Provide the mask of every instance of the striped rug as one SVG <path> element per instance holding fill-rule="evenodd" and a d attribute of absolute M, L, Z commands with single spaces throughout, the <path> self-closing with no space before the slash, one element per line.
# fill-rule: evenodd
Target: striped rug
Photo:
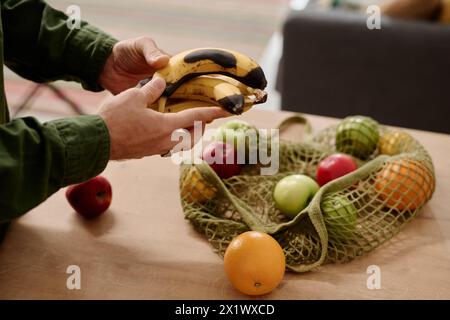
<path fill-rule="evenodd" d="M 289 0 L 135 0 L 127 1 L 105 0 L 48 0 L 51 5 L 65 12 L 69 5 L 78 5 L 81 10 L 82 19 L 86 20 L 119 39 L 124 39 L 144 35 L 152 36 L 159 46 L 169 53 L 176 53 L 186 49 L 198 47 L 211 46 L 228 48 L 237 50 L 259 59 L 268 41 L 273 33 L 280 29 L 288 4 Z M 23 112 L 17 116 L 33 115 L 43 120 L 73 115 L 73 111 L 69 108 L 49 90 L 44 89 L 32 104 L 32 108 Z M 63 90 L 65 94 L 80 105 L 85 113 L 94 113 L 107 93 L 94 93 L 83 91 L 77 84 L 58 81 L 57 86 Z M 34 84 L 21 78 L 5 68 L 5 88 L 10 107 L 13 111 Z"/>

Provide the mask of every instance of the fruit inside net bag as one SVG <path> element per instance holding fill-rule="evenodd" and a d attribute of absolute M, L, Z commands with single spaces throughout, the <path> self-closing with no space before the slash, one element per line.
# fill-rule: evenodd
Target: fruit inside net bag
<path fill-rule="evenodd" d="M 247 165 L 240 174 L 226 179 L 220 179 L 207 163 L 181 165 L 180 173 L 180 190 L 182 205 L 185 216 L 200 233 L 204 235 L 221 257 L 231 240 L 238 235 L 249 230 L 265 232 L 273 236 L 280 244 L 286 257 L 286 267 L 292 271 L 305 272 L 325 263 L 346 262 L 371 251 L 393 237 L 410 221 L 416 216 L 433 194 L 435 186 L 434 167 L 429 154 L 421 144 L 406 132 L 390 129 L 367 117 L 353 116 L 342 120 L 338 125 L 329 127 L 301 143 L 279 140 L 280 168 L 277 174 L 269 176 L 260 175 L 258 170 L 252 170 L 257 165 Z M 320 161 L 336 152 L 350 154 L 358 163 L 358 169 L 323 185 L 314 195 L 307 206 L 296 214 L 288 216 L 282 213 L 275 203 L 273 193 L 276 185 L 284 177 L 301 174 L 314 177 Z M 305 121 L 300 114 L 293 119 Z M 291 118 L 283 124 L 292 122 Z"/>

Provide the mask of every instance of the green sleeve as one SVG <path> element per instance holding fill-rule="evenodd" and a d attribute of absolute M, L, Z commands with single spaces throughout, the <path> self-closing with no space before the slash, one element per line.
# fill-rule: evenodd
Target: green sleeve
<path fill-rule="evenodd" d="M 69 28 L 67 21 L 68 17 L 63 12 L 53 9 L 42 0 L 7 0 L 1 2 L 1 9 L 4 38 L 4 59 L 7 66 L 23 77 L 36 82 L 45 82 L 57 80 L 77 81 L 81 83 L 85 89 L 96 91 L 102 90 L 98 83 L 98 78 L 111 51 L 117 40 L 81 20 L 80 29 Z"/>
<path fill-rule="evenodd" d="M 32 117 L 20 118 L 0 126 L 0 223 L 9 221 L 25 213 L 43 201 L 60 188 L 67 185 L 84 181 L 99 174 L 105 167 L 109 159 L 110 148 L 109 141 L 109 133 L 103 120 L 98 115 L 88 115 L 52 121 L 42 124 Z"/>

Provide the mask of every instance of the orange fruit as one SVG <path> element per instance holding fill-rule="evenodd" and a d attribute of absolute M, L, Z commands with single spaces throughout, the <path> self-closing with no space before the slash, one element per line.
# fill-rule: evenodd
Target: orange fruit
<path fill-rule="evenodd" d="M 181 197 L 189 202 L 199 203 L 203 203 L 214 198 L 218 190 L 206 182 L 199 171 L 193 166 L 189 170 L 185 178 L 182 182 L 181 187 Z"/>
<path fill-rule="evenodd" d="M 241 234 L 232 240 L 227 249 L 224 258 L 225 272 L 229 280 L 236 289 L 247 295 L 261 295 L 269 293 L 277 287 L 283 278 L 285 270 L 285 258 L 283 250 L 276 240 L 268 234 L 254 231 L 249 231 Z"/>
<path fill-rule="evenodd" d="M 401 159 L 386 163 L 376 178 L 375 187 L 380 193 L 381 199 L 385 200 L 388 207 L 401 211 L 406 210 L 414 210 L 424 204 L 431 196 L 434 190 L 435 182 L 432 172 L 426 167 L 418 161 L 406 159 Z"/>

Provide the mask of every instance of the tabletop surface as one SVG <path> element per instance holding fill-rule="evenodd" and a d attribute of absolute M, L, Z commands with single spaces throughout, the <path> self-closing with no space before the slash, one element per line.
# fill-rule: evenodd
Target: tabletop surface
<path fill-rule="evenodd" d="M 113 201 L 110 209 L 99 219 L 88 222 L 80 218 L 67 203 L 63 189 L 14 223 L 0 247 L 0 299 L 247 299 L 230 285 L 224 273 L 222 259 L 217 256 L 204 238 L 195 232 L 183 215 L 178 192 L 179 169 L 169 158 L 151 157 L 145 159 L 110 163 L 103 174 L 111 181 L 113 188 Z M 325 265 L 314 271 L 302 274 L 288 272 L 278 288 L 262 299 L 450 299 L 450 161 L 450 135 L 409 130 L 429 151 L 434 161 L 437 179 L 437 186 L 433 198 L 424 208 L 420 215 L 409 224 L 393 239 L 365 256 L 344 264 Z M 289 113 L 251 110 L 241 117 L 261 128 L 272 128 Z M 68 277 L 67 268 L 72 265 L 80 266 L 81 290 L 69 290 L 66 285 Z M 381 288 L 369 290 L 367 286 L 367 268 L 372 265 L 379 266 L 381 273 Z M 336 119 L 307 115 L 315 132 L 337 121 Z M 211 126 L 217 126 L 225 120 L 218 120 Z"/>

